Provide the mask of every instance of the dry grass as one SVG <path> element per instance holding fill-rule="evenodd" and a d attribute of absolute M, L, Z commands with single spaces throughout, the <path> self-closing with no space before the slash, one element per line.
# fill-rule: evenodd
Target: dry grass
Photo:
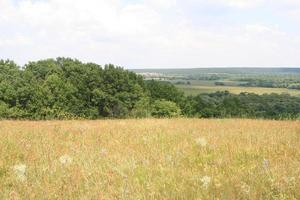
<path fill-rule="evenodd" d="M 4 121 L 0 122 L 0 199 L 226 199 L 300 199 L 300 121 L 229 120 L 175 119 L 146 119 L 144 120 L 70 121 L 32 122 Z M 22 172 L 25 164 L 26 172 Z"/>
<path fill-rule="evenodd" d="M 243 92 L 253 93 L 261 95 L 264 94 L 268 94 L 275 93 L 280 94 L 284 93 L 289 94 L 293 96 L 300 96 L 300 90 L 291 89 L 283 88 L 273 88 L 255 87 L 251 87 L 231 86 L 196 86 L 192 85 L 190 86 L 182 85 L 178 85 L 176 86 L 188 95 L 197 95 L 203 93 L 213 93 L 219 91 L 228 91 L 231 93 L 235 94 L 239 94 Z"/>

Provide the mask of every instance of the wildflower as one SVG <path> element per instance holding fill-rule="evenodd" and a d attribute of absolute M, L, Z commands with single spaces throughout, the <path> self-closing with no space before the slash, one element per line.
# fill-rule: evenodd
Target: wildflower
<path fill-rule="evenodd" d="M 64 165 L 68 165 L 72 163 L 72 158 L 68 155 L 64 155 L 59 158 L 60 163 Z"/>
<path fill-rule="evenodd" d="M 89 129 L 89 125 L 85 124 L 80 124 L 78 125 L 77 125 L 79 132 L 83 132 Z"/>
<path fill-rule="evenodd" d="M 103 156 L 106 156 L 108 153 L 107 149 L 103 148 L 100 150 L 100 154 Z"/>
<path fill-rule="evenodd" d="M 208 188 L 209 184 L 210 186 L 211 181 L 211 177 L 207 176 L 205 176 L 200 179 L 202 183 L 202 185 L 206 188 Z"/>
<path fill-rule="evenodd" d="M 244 182 L 242 182 L 241 185 L 241 191 L 244 193 L 249 194 L 250 192 L 250 186 Z"/>
<path fill-rule="evenodd" d="M 204 138 L 199 138 L 196 140 L 196 144 L 202 147 L 205 147 L 207 144 L 207 140 Z"/>
<path fill-rule="evenodd" d="M 144 160 L 142 161 L 143 165 L 148 166 L 150 164 L 149 160 L 145 159 L 147 160 Z"/>
<path fill-rule="evenodd" d="M 18 180 L 22 181 L 22 182 L 26 181 L 26 170 L 27 166 L 23 164 L 18 164 L 20 165 L 15 165 L 13 166 L 13 170 Z"/>
<path fill-rule="evenodd" d="M 270 169 L 269 168 L 269 161 L 265 159 L 263 161 L 263 168 L 266 170 Z"/>

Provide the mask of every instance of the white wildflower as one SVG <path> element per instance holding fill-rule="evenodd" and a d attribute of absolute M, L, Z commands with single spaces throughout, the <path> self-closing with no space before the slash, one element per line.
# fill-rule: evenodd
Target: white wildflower
<path fill-rule="evenodd" d="M 13 168 L 13 170 L 18 180 L 22 181 L 22 182 L 26 181 L 27 177 L 26 176 L 26 170 L 27 166 L 23 164 L 17 164 L 19 165 L 14 165 Z"/>
<path fill-rule="evenodd" d="M 206 188 L 208 188 L 209 184 L 210 186 L 211 181 L 211 177 L 207 176 L 205 176 L 200 179 L 202 183 L 202 185 Z"/>
<path fill-rule="evenodd" d="M 83 132 L 89 129 L 89 125 L 85 124 L 78 124 L 77 126 L 79 131 L 82 132 Z"/>
<path fill-rule="evenodd" d="M 68 155 L 64 155 L 59 158 L 60 163 L 64 165 L 68 165 L 71 164 L 73 159 Z"/>
<path fill-rule="evenodd" d="M 146 159 L 147 160 L 144 160 L 142 161 L 143 165 L 147 166 L 150 165 L 150 161 Z"/>
<path fill-rule="evenodd" d="M 265 159 L 263 161 L 263 168 L 266 170 L 270 169 L 269 168 L 269 161 Z"/>
<path fill-rule="evenodd" d="M 100 150 L 100 154 L 103 156 L 106 156 L 108 153 L 107 149 L 103 148 Z"/>
<path fill-rule="evenodd" d="M 204 138 L 199 138 L 196 140 L 196 144 L 202 147 L 205 147 L 207 144 L 207 140 Z"/>

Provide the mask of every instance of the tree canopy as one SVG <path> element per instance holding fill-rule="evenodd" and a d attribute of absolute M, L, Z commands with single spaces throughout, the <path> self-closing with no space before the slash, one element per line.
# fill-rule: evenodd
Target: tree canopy
<path fill-rule="evenodd" d="M 176 117 L 181 115 L 192 117 L 237 117 L 278 119 L 287 118 L 292 119 L 300 117 L 300 98 L 284 94 L 259 95 L 247 93 L 236 95 L 225 92 L 218 92 L 210 94 L 202 94 L 195 96 L 186 96 L 173 85 L 167 82 L 155 81 L 144 81 L 142 77 L 132 72 L 111 64 L 103 66 L 93 63 L 84 63 L 76 59 L 64 58 L 57 58 L 30 62 L 21 68 L 11 60 L 0 60 L 0 119 L 31 119 L 35 120 L 52 119 L 67 119 L 80 118 L 87 119 L 110 118 L 141 117 Z"/>

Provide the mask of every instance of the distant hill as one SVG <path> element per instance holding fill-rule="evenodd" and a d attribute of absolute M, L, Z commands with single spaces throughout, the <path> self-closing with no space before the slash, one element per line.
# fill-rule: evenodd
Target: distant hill
<path fill-rule="evenodd" d="M 189 68 L 185 69 L 181 68 L 182 69 L 133 69 L 132 71 L 136 72 L 137 73 L 147 73 L 145 72 L 152 73 L 160 73 L 170 75 L 181 75 L 185 76 L 188 75 L 209 74 L 263 74 L 294 74 L 300 74 L 300 68 Z"/>

